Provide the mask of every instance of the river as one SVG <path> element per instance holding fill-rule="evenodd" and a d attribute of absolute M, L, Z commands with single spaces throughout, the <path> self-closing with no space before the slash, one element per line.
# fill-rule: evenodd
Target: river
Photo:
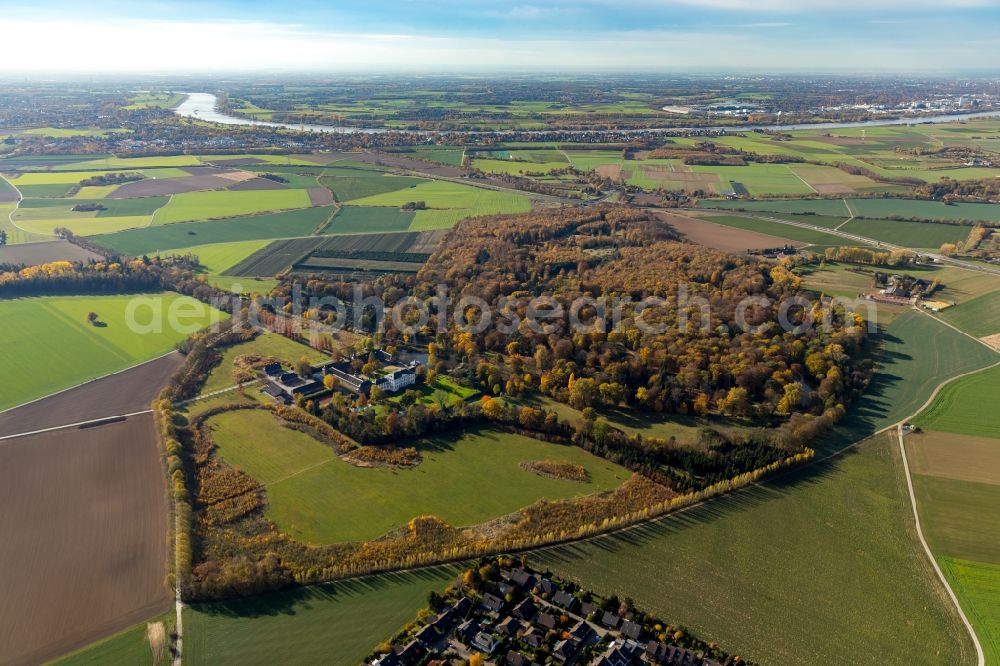
<path fill-rule="evenodd" d="M 689 128 L 679 127 L 639 130 L 633 130 L 637 133 L 680 132 L 691 131 L 744 131 L 767 130 L 774 131 L 815 130 L 902 125 L 935 124 L 990 117 L 1000 117 L 1000 110 L 962 114 L 951 114 L 930 116 L 918 118 L 886 119 L 849 122 L 808 123 L 780 125 L 748 125 Z M 187 99 L 175 108 L 175 113 L 182 116 L 225 125 L 246 125 L 338 134 L 361 133 L 382 133 L 390 130 L 384 128 L 368 128 L 307 124 L 282 123 L 263 121 L 254 121 L 224 114 L 216 110 L 217 96 L 210 93 L 187 93 Z M 610 133 L 626 130 L 594 130 L 590 131 L 566 131 L 567 134 L 580 133 Z M 514 134 L 512 131 L 487 132 L 475 131 L 467 134 Z M 517 134 L 545 134 L 549 130 L 531 130 Z M 420 131 L 419 134 L 427 134 L 432 132 Z"/>

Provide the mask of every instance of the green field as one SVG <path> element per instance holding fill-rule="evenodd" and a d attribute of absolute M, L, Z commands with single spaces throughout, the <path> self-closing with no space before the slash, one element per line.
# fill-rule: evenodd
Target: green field
<path fill-rule="evenodd" d="M 169 203 L 154 216 L 154 223 L 161 225 L 179 222 L 220 218 L 228 218 L 260 213 L 293 209 L 307 208 L 311 205 L 306 189 L 287 189 L 281 190 L 238 191 L 207 191 L 191 192 L 173 195 Z"/>
<path fill-rule="evenodd" d="M 329 234 L 352 234 L 369 233 L 400 232 L 409 230 L 415 216 L 413 212 L 402 211 L 396 207 L 374 206 L 360 206 L 348 205 L 342 207 L 324 233 Z"/>
<path fill-rule="evenodd" d="M 197 605 L 184 609 L 184 663 L 192 666 L 222 664 L 232 664 L 270 666 L 274 664 L 327 664 L 331 666 L 356 666 L 379 643 L 393 635 L 414 617 L 420 608 L 426 607 L 429 591 L 439 591 L 460 573 L 457 567 L 445 567 L 420 572 L 380 576 L 295 590 L 225 603 Z"/>
<path fill-rule="evenodd" d="M 105 296 L 32 298 L 0 301 L 0 318 L 5 323 L 0 332 L 0 346 L 7 351 L 0 362 L 0 369 L 6 380 L 0 388 L 0 409 L 5 409 L 109 373 L 118 371 L 169 352 L 176 343 L 210 322 L 211 312 L 207 306 L 193 299 L 172 293 L 154 295 Z M 148 303 L 135 311 L 136 323 L 151 325 L 154 313 L 159 313 L 164 322 L 163 331 L 136 335 L 127 325 L 127 306 L 134 299 L 144 299 L 136 304 Z M 167 324 L 171 306 L 195 313 L 180 319 L 178 323 L 191 328 L 185 331 L 174 330 Z M 95 311 L 105 327 L 95 327 L 87 322 L 87 314 Z"/>
<path fill-rule="evenodd" d="M 722 215 L 706 215 L 702 214 L 701 217 L 716 224 L 754 231 L 798 242 L 821 247 L 832 246 L 840 246 L 844 244 L 844 239 L 830 234 L 771 221 L 753 218 Z"/>
<path fill-rule="evenodd" d="M 840 227 L 842 231 L 900 246 L 913 248 L 936 249 L 946 243 L 956 243 L 968 237 L 970 228 L 962 226 L 954 225 L 890 220 L 862 219 L 857 218 Z"/>
<path fill-rule="evenodd" d="M 164 225 L 93 237 L 92 241 L 104 247 L 132 256 L 137 256 L 197 245 L 307 236 L 325 222 L 332 212 L 332 207 L 326 206 L 232 219 Z"/>
<path fill-rule="evenodd" d="M 668 621 L 683 623 L 703 638 L 760 663 L 799 664 L 970 663 L 972 647 L 957 618 L 950 611 L 916 540 L 898 452 L 890 437 L 880 435 L 853 452 L 817 466 L 804 469 L 653 524 L 583 544 L 574 544 L 531 556 L 532 565 L 549 567 L 595 591 L 633 597 L 637 606 L 652 610 Z"/>
<path fill-rule="evenodd" d="M 969 333 L 976 336 L 981 337 L 1000 333 L 1000 288 L 996 291 L 982 295 L 961 303 L 957 306 L 945 310 L 940 313 L 941 318 Z"/>
<path fill-rule="evenodd" d="M 515 175 L 546 173 L 559 169 L 565 169 L 568 165 L 567 161 L 544 162 L 527 162 L 496 159 L 477 159 L 471 161 L 471 166 L 484 172 Z"/>
<path fill-rule="evenodd" d="M 461 184 L 442 181 L 433 181 L 402 190 L 354 200 L 352 204 L 358 206 L 376 206 L 399 207 L 409 202 L 424 201 L 430 210 L 418 210 L 410 230 L 423 230 L 449 227 L 463 217 L 526 212 L 531 209 L 531 200 L 525 195 L 496 191 Z"/>
<path fill-rule="evenodd" d="M 334 193 L 338 201 L 345 202 L 413 187 L 419 184 L 429 182 L 423 179 L 403 176 L 394 176 L 370 171 L 366 172 L 360 170 L 356 172 L 359 176 L 340 176 L 334 177 L 324 176 L 318 181 Z"/>
<path fill-rule="evenodd" d="M 945 557 L 937 557 L 939 564 L 946 578 L 962 604 L 964 612 L 976 631 L 984 651 L 987 666 L 1000 665 L 1000 603 L 996 603 L 1000 596 L 1000 564 L 990 564 Z"/>
<path fill-rule="evenodd" d="M 277 284 L 277 280 L 269 279 L 236 278 L 223 276 L 225 272 L 255 252 L 270 244 L 271 240 L 252 240 L 194 246 L 186 248 L 173 249 L 171 253 L 180 255 L 195 254 L 203 268 L 199 273 L 205 276 L 207 282 L 222 289 L 231 290 L 238 285 L 244 293 L 254 291 L 261 293 L 271 291 Z"/>
<path fill-rule="evenodd" d="M 989 370 L 964 377 L 949 384 L 940 392 L 932 405 L 912 421 L 924 429 L 985 437 L 1000 437 L 1000 414 L 995 410 L 984 410 L 983 405 L 1000 405 L 1000 368 L 994 368 Z M 993 362 L 1000 360 L 1000 356 L 983 347 L 983 350 Z"/>
<path fill-rule="evenodd" d="M 153 664 L 153 654 L 147 639 L 147 623 L 142 623 L 128 629 L 52 662 L 50 666 L 103 666 L 109 664 L 129 664 L 133 666 L 166 666 L 172 662 L 171 654 L 164 648 L 157 663 Z M 172 611 L 150 620 L 149 623 L 162 622 L 168 639 L 176 624 L 174 611 Z"/>
<path fill-rule="evenodd" d="M 933 553 L 937 556 L 954 558 L 1000 565 L 1000 510 L 1000 485 L 992 483 L 983 483 L 926 475 L 914 474 L 913 482 L 925 535 Z"/>
<path fill-rule="evenodd" d="M 913 421 L 924 430 L 989 438 L 995 446 L 987 449 L 949 447 L 944 463 L 955 468 L 969 467 L 991 472 L 980 475 L 983 482 L 947 477 L 949 470 L 934 468 L 913 474 L 913 483 L 922 525 L 930 547 L 975 629 L 986 654 L 988 664 L 1000 664 L 1000 557 L 1000 486 L 997 482 L 996 462 L 1000 453 L 1000 416 L 995 409 L 983 408 L 995 405 L 1000 397 L 1000 366 L 958 379 L 947 386 L 939 393 L 933 404 Z M 912 444 L 909 449 L 912 458 Z"/>
<path fill-rule="evenodd" d="M 404 152 L 411 154 L 415 158 L 447 165 L 452 166 L 461 166 L 463 157 L 465 151 L 461 148 L 439 147 L 420 146 Z"/>
<path fill-rule="evenodd" d="M 893 216 L 934 220 L 961 221 L 1000 221 L 1000 204 L 959 203 L 946 205 L 939 202 L 920 200 L 890 198 L 858 199 L 846 199 L 853 214 L 859 217 L 874 218 L 887 218 Z M 699 207 L 742 209 L 749 211 L 760 211 L 794 213 L 815 213 L 821 215 L 844 215 L 845 203 L 839 199 L 806 200 L 749 201 L 741 200 L 703 200 L 699 202 Z"/>
<path fill-rule="evenodd" d="M 304 356 L 314 363 L 319 363 L 330 358 L 327 355 L 312 348 L 275 333 L 265 332 L 248 342 L 225 348 L 222 362 L 212 370 L 201 391 L 201 395 L 231 387 L 235 385 L 232 372 L 234 360 L 239 356 L 246 355 L 272 356 L 287 362 L 290 366 Z"/>
<path fill-rule="evenodd" d="M 413 469 L 359 468 L 338 459 L 330 448 L 303 433 L 281 427 L 268 412 L 229 412 L 209 419 L 221 456 L 265 485 L 268 498 L 267 515 L 286 533 L 309 543 L 324 544 L 375 538 L 421 515 L 435 515 L 455 526 L 474 525 L 515 511 L 541 499 L 558 499 L 584 495 L 614 488 L 631 475 L 626 470 L 575 447 L 552 444 L 518 435 L 482 430 L 467 434 L 456 440 L 442 437 L 425 440 L 418 446 L 424 461 Z M 541 459 L 556 459 L 582 465 L 589 471 L 589 480 L 583 483 L 542 477 L 519 467 L 520 462 Z"/>

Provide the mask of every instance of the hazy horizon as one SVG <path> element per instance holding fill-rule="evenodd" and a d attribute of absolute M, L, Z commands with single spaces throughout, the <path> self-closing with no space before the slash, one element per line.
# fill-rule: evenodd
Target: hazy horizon
<path fill-rule="evenodd" d="M 0 43 L 0 71 L 7 74 L 102 73 L 360 73 L 453 74 L 623 72 L 666 73 L 885 74 L 921 72 L 929 74 L 1000 72 L 1000 0 L 965 0 L 944 4 L 921 0 L 821 1 L 804 8 L 791 0 L 628 0 L 620 2 L 551 0 L 544 3 L 506 4 L 490 0 L 472 5 L 454 0 L 350 3 L 306 1 L 287 6 L 258 2 L 168 0 L 139 6 L 114 0 L 101 0 L 87 6 L 61 1 L 6 8 L 0 22 L 6 38 Z"/>

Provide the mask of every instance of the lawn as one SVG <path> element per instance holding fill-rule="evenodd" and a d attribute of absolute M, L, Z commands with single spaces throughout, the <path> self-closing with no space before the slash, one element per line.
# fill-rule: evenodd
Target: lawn
<path fill-rule="evenodd" d="M 202 389 L 201 394 L 206 394 L 236 385 L 232 373 L 234 360 L 239 356 L 247 355 L 271 356 L 286 361 L 290 366 L 304 356 L 314 363 L 319 363 L 325 360 L 330 360 L 328 356 L 312 348 L 275 333 L 265 332 L 248 342 L 228 347 L 224 350 L 222 362 L 212 370 Z"/>
<path fill-rule="evenodd" d="M 468 400 L 480 394 L 478 390 L 458 384 L 446 376 L 438 375 L 431 384 L 422 383 L 412 388 L 421 394 L 419 401 L 424 404 L 454 404 Z M 400 394 L 389 399 L 391 402 L 398 403 L 404 394 Z"/>
<path fill-rule="evenodd" d="M 169 652 L 164 646 L 159 662 L 153 663 L 153 654 L 147 639 L 147 623 L 144 622 L 52 662 L 50 666 L 103 666 L 107 664 L 129 664 L 136 666 L 147 664 L 154 666 L 166 666 L 173 661 Z M 149 623 L 160 622 L 164 624 L 167 641 L 175 625 L 175 613 L 171 611 L 150 620 Z"/>
<path fill-rule="evenodd" d="M 220 243 L 308 236 L 326 220 L 333 210 L 331 206 L 326 206 L 232 219 L 164 225 L 93 237 L 92 241 L 104 247 L 132 256 L 156 253 L 177 248 Z"/>
<path fill-rule="evenodd" d="M 470 432 L 456 439 L 443 437 L 424 440 L 418 445 L 424 460 L 412 469 L 359 468 L 338 459 L 329 447 L 300 432 L 281 427 L 268 412 L 229 412 L 209 419 L 221 457 L 258 479 L 266 488 L 268 499 L 267 515 L 285 532 L 308 543 L 325 544 L 375 538 L 421 515 L 435 515 L 455 526 L 474 525 L 515 511 L 539 500 L 569 498 L 615 488 L 631 474 L 626 470 L 577 448 L 486 429 Z M 556 459 L 582 465 L 589 471 L 587 483 L 542 477 L 519 467 L 521 462 L 540 459 Z"/>
<path fill-rule="evenodd" d="M 376 645 L 394 634 L 413 619 L 419 609 L 427 606 L 427 596 L 432 591 L 439 591 L 461 572 L 457 566 L 405 574 L 393 574 L 288 591 L 225 603 L 194 605 L 184 610 L 184 660 L 187 665 L 232 664 L 269 666 L 273 664 L 327 664 L 331 666 L 357 666 Z"/>
<path fill-rule="evenodd" d="M 971 663 L 971 645 L 956 617 L 950 612 L 916 541 L 897 448 L 889 437 L 880 436 L 865 443 L 852 453 L 732 495 L 650 525 L 583 544 L 574 544 L 531 556 L 534 566 L 547 566 L 595 591 L 633 597 L 637 605 L 657 612 L 667 621 L 684 623 L 702 637 L 759 663 L 802 664 L 843 663 L 847 653 L 851 664 L 916 663 Z"/>
<path fill-rule="evenodd" d="M 311 207 L 310 201 L 306 189 L 287 189 L 281 190 L 238 191 L 204 191 L 183 193 L 172 196 L 170 202 L 154 216 L 154 223 L 161 225 L 179 222 L 243 216 L 258 213 Z"/>
<path fill-rule="evenodd" d="M 176 343 L 210 322 L 212 310 L 194 299 L 171 293 L 154 295 L 63 297 L 34 298 L 0 301 L 0 319 L 5 323 L 0 332 L 0 345 L 5 351 L 0 364 L 0 370 L 6 379 L 0 387 L 0 409 L 6 409 L 112 372 L 118 371 L 169 352 Z M 137 323 L 146 326 L 152 324 L 154 311 L 163 317 L 163 331 L 137 334 L 127 325 L 127 307 L 136 298 L 135 319 Z M 194 313 L 179 319 L 179 324 L 191 330 L 179 331 L 168 325 L 171 308 L 180 314 Z M 96 312 L 103 327 L 93 326 L 87 322 L 88 312 Z"/>
<path fill-rule="evenodd" d="M 975 298 L 943 311 L 939 316 L 950 323 L 971 334 L 980 337 L 1000 333 L 1000 287 L 998 290 Z"/>

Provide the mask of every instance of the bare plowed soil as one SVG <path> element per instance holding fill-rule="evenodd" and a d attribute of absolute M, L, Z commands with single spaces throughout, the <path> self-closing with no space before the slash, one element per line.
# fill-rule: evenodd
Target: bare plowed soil
<path fill-rule="evenodd" d="M 0 626 L 0 664 L 34 664 L 46 661 L 169 609 L 172 600 L 165 586 L 167 509 L 163 474 L 151 414 L 108 425 L 84 429 L 68 429 L 0 442 Z"/>

